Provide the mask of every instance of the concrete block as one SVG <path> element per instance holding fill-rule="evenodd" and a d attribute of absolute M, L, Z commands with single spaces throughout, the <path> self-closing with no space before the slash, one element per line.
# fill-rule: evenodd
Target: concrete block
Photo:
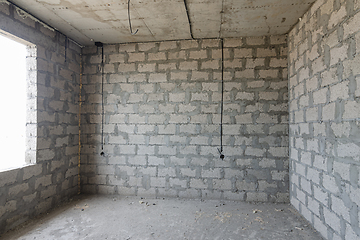
<path fill-rule="evenodd" d="M 344 39 L 346 39 L 359 30 L 358 22 L 360 21 L 360 14 L 358 13 L 352 17 L 347 20 L 343 25 L 344 29 Z"/>
<path fill-rule="evenodd" d="M 157 53 L 148 53 L 148 61 L 153 61 L 166 60 L 166 56 L 164 52 L 159 52 Z"/>
<path fill-rule="evenodd" d="M 123 63 L 119 65 L 118 68 L 118 72 L 127 73 L 136 71 L 135 70 L 135 63 L 132 63 L 126 64 Z M 143 65 L 141 68 L 139 65 L 139 69 L 143 70 L 144 69 Z"/>
<path fill-rule="evenodd" d="M 159 47 L 159 51 L 169 50 L 172 49 L 176 49 L 177 47 L 177 41 L 167 41 L 165 42 L 161 42 Z"/>
<path fill-rule="evenodd" d="M 158 73 L 151 73 L 149 77 L 149 82 L 152 83 L 163 82 L 167 82 L 167 78 L 166 74 Z"/>
<path fill-rule="evenodd" d="M 200 50 L 196 51 L 190 51 L 189 58 L 192 59 L 203 59 L 207 58 L 207 51 L 205 50 Z"/>
<path fill-rule="evenodd" d="M 201 190 L 201 199 L 219 199 L 223 198 L 221 197 L 222 195 L 222 191 L 212 190 Z"/>
<path fill-rule="evenodd" d="M 204 178 L 220 178 L 220 169 L 216 169 L 216 168 L 214 169 L 206 170 L 202 170 L 201 172 L 201 176 Z"/>
<path fill-rule="evenodd" d="M 169 181 L 169 183 L 171 188 L 183 188 L 183 189 L 187 187 L 187 180 L 182 180 L 175 178 L 171 178 L 170 176 Z"/>
<path fill-rule="evenodd" d="M 251 58 L 253 55 L 253 49 L 249 48 L 243 48 L 237 49 L 238 48 L 234 49 L 234 58 Z"/>
<path fill-rule="evenodd" d="M 50 175 L 45 175 L 41 177 L 36 179 L 35 182 L 35 189 L 38 189 L 39 186 L 45 187 L 51 185 L 52 183 L 51 177 L 53 176 Z"/>
<path fill-rule="evenodd" d="M 354 143 L 347 143 L 345 144 L 339 143 L 337 149 L 337 155 L 340 157 L 347 158 L 345 157 L 351 158 L 358 161 L 360 160 L 360 146 Z"/>
<path fill-rule="evenodd" d="M 242 59 L 236 59 L 232 60 L 225 60 L 224 63 L 224 68 L 226 69 L 230 68 L 231 69 L 238 69 L 242 68 Z"/>
<path fill-rule="evenodd" d="M 223 194 L 224 199 L 228 200 L 239 201 L 244 201 L 245 193 L 243 192 L 235 192 L 225 191 Z"/>
<path fill-rule="evenodd" d="M 333 170 L 335 174 L 339 174 L 342 179 L 346 181 L 350 181 L 350 164 L 338 162 L 339 161 L 334 161 L 333 166 Z"/>
<path fill-rule="evenodd" d="M 120 154 L 128 154 L 135 155 L 135 151 L 136 147 L 135 145 L 120 145 Z"/>
<path fill-rule="evenodd" d="M 28 166 L 24 168 L 23 180 L 26 180 L 35 176 L 36 177 L 40 175 L 42 173 L 43 169 L 42 164 L 36 164 L 34 165 Z M 8 178 L 10 184 L 14 179 L 12 179 L 17 175 L 12 173 L 12 178 Z M 0 186 L 3 186 L 3 184 L 1 184 L 1 177 L 0 179 Z M 4 175 L 4 173 L 1 173 L 1 175 Z"/>
<path fill-rule="evenodd" d="M 184 60 L 186 56 L 186 55 L 185 51 L 178 51 L 176 52 L 169 52 L 168 55 L 168 59 L 171 60 L 176 59 L 180 59 Z"/>
<path fill-rule="evenodd" d="M 241 47 L 243 45 L 242 40 L 242 38 L 227 38 L 225 39 L 224 40 L 224 47 L 228 48 L 233 47 Z"/>
<path fill-rule="evenodd" d="M 246 38 L 245 39 L 247 44 L 250 45 L 264 45 L 265 43 L 265 37 L 248 37 Z"/>
<path fill-rule="evenodd" d="M 262 81 L 248 81 L 247 83 L 247 87 L 250 88 L 260 88 L 264 87 L 265 81 L 261 80 Z M 263 92 L 260 93 L 263 94 Z"/>
<path fill-rule="evenodd" d="M 314 92 L 313 95 L 313 103 L 316 104 L 322 104 L 326 103 L 328 89 L 327 88 L 323 88 L 319 90 Z"/>
<path fill-rule="evenodd" d="M 275 49 L 261 48 L 257 48 L 256 51 L 256 57 L 274 57 L 276 56 L 276 52 Z"/>
<path fill-rule="evenodd" d="M 176 177 L 175 169 L 173 168 L 160 168 L 159 166 L 158 171 L 158 177 L 165 177 L 169 176 L 170 177 Z"/>
<path fill-rule="evenodd" d="M 185 168 L 180 168 L 180 173 L 181 173 L 183 177 L 195 177 L 196 175 L 196 171 L 195 169 Z"/>
<path fill-rule="evenodd" d="M 19 193 L 23 193 L 22 194 L 28 190 L 29 188 L 29 184 L 27 183 L 21 183 L 23 184 L 19 184 L 9 188 L 8 192 L 9 196 L 13 198 L 13 197 L 18 195 Z"/>
<path fill-rule="evenodd" d="M 170 93 L 169 96 L 169 101 L 172 102 L 184 102 L 185 100 L 185 93 Z"/>
<path fill-rule="evenodd" d="M 181 50 L 182 49 L 187 49 L 198 48 L 199 46 L 199 42 L 196 40 L 190 40 L 192 41 L 187 40 L 184 40 L 180 41 Z"/>
<path fill-rule="evenodd" d="M 172 70 L 176 70 L 176 63 L 168 63 L 166 64 L 158 64 L 158 70 L 161 71 Z"/>
<path fill-rule="evenodd" d="M 250 101 L 254 99 L 255 96 L 254 93 L 242 92 L 238 92 L 236 95 L 235 100 L 250 100 Z"/>
<path fill-rule="evenodd" d="M 129 53 L 128 63 L 129 62 L 141 62 L 145 61 L 145 53 Z"/>
<path fill-rule="evenodd" d="M 135 133 L 140 134 L 148 134 L 153 133 L 155 129 L 155 125 L 138 125 L 137 128 L 137 132 Z M 131 131 L 130 133 L 132 133 Z"/>
<path fill-rule="evenodd" d="M 266 193 L 258 192 L 247 192 L 246 195 L 246 201 L 249 202 L 263 202 L 267 201 L 268 197 Z"/>
<path fill-rule="evenodd" d="M 148 118 L 148 123 L 151 124 L 160 124 L 164 123 L 164 122 L 166 118 L 164 115 L 149 115 Z"/>
<path fill-rule="evenodd" d="M 275 68 L 281 67 L 283 68 L 287 67 L 288 62 L 287 58 L 278 59 L 276 58 L 271 58 L 270 63 L 270 67 Z"/>
<path fill-rule="evenodd" d="M 207 189 L 208 187 L 208 180 L 200 179 L 194 179 L 194 178 L 190 180 L 190 188 L 201 189 Z"/>
<path fill-rule="evenodd" d="M 155 113 L 155 106 L 153 105 L 146 104 L 146 105 L 144 104 L 140 104 L 142 105 L 138 106 L 138 112 L 141 113 L 149 113 L 147 114 Z M 129 111 L 128 113 L 137 113 L 133 110 L 133 108 L 130 104 L 129 108 L 130 107 L 132 108 L 132 111 L 130 112 L 130 108 L 128 111 Z M 119 107 L 120 109 L 122 108 L 120 107 Z"/>
<path fill-rule="evenodd" d="M 278 92 L 260 92 L 259 95 L 260 100 L 276 100 L 280 97 L 279 96 Z"/>
<path fill-rule="evenodd" d="M 53 186 L 49 186 L 40 192 L 40 198 L 44 199 L 54 196 L 56 193 L 56 187 L 54 184 Z"/>
<path fill-rule="evenodd" d="M 175 114 L 170 114 L 170 118 L 169 123 L 188 123 L 190 119 L 189 117 L 185 115 Z"/>
<path fill-rule="evenodd" d="M 360 103 L 356 102 L 358 101 L 353 101 L 349 100 L 351 101 L 346 101 L 345 104 L 344 108 L 343 119 L 352 119 L 359 118 L 360 116 Z"/>
<path fill-rule="evenodd" d="M 150 179 L 150 183 L 151 187 L 157 187 L 164 188 L 166 183 L 166 179 L 161 177 L 151 177 Z"/>
<path fill-rule="evenodd" d="M 124 63 L 125 61 L 125 55 L 122 53 L 118 53 L 120 54 L 113 54 L 109 55 L 109 61 L 112 63 Z M 99 63 L 101 62 L 96 62 Z M 100 58 L 99 56 L 98 58 Z"/>
<path fill-rule="evenodd" d="M 326 208 L 323 209 L 323 210 L 325 222 L 327 224 L 335 231 L 338 233 L 340 233 L 341 228 L 340 219 L 336 214 L 330 211 Z"/>
<path fill-rule="evenodd" d="M 327 175 L 323 175 L 323 186 L 326 190 L 335 195 L 339 193 L 339 188 L 334 177 Z"/>
<path fill-rule="evenodd" d="M 339 216 L 343 217 L 344 220 L 348 222 L 351 222 L 350 215 L 351 210 L 345 206 L 345 205 L 343 200 L 332 195 L 331 196 L 331 203 L 332 201 L 331 209 L 333 212 Z"/>
<path fill-rule="evenodd" d="M 326 225 L 317 217 L 314 217 L 314 226 L 316 230 L 320 232 L 323 237 L 327 237 L 328 236 L 327 234 L 328 230 L 326 229 L 328 229 Z"/>
<path fill-rule="evenodd" d="M 144 52 L 148 51 L 154 48 L 155 48 L 156 44 L 155 46 L 155 43 L 151 42 L 149 43 L 139 43 L 137 44 L 138 46 L 139 51 Z"/>
<path fill-rule="evenodd" d="M 274 69 L 269 69 L 271 70 L 259 70 L 259 77 L 262 78 L 277 78 L 279 74 L 279 71 Z"/>
<path fill-rule="evenodd" d="M 131 74 L 133 75 L 129 75 L 128 81 L 129 83 L 140 82 L 145 82 L 146 80 L 146 75 L 144 74 Z M 120 84 L 122 91 L 131 92 L 129 93 L 134 92 L 134 85 L 132 84 Z"/>
<path fill-rule="evenodd" d="M 188 61 L 186 62 L 181 62 L 179 66 L 179 69 L 182 70 L 197 70 L 198 68 L 198 62 L 196 61 Z"/>
<path fill-rule="evenodd" d="M 345 239 L 349 239 L 354 240 L 359 238 L 360 236 L 360 235 L 357 234 L 354 230 L 350 224 L 346 223 L 346 226 Z"/>
<path fill-rule="evenodd" d="M 239 180 L 237 181 L 236 182 L 236 188 L 240 191 L 255 191 L 256 187 L 255 182 L 248 182 L 244 180 Z"/>
<path fill-rule="evenodd" d="M 265 65 L 265 58 L 247 58 L 246 61 L 246 68 L 249 69 L 254 69 L 256 67 L 264 67 Z"/>
<path fill-rule="evenodd" d="M 255 73 L 253 69 L 247 69 L 240 71 L 236 71 L 235 74 L 235 78 L 255 78 Z"/>
<path fill-rule="evenodd" d="M 213 179 L 213 187 L 214 189 L 227 190 L 231 190 L 232 188 L 232 184 L 230 180 L 226 179 Z"/>
<path fill-rule="evenodd" d="M 138 64 L 138 71 L 141 72 L 148 72 L 152 73 L 156 71 L 155 70 L 156 64 L 154 63 L 145 64 L 141 63 L 142 64 Z"/>
<path fill-rule="evenodd" d="M 275 171 L 271 171 L 272 180 L 285 181 L 287 181 L 288 175 L 288 171 L 286 170 L 287 171 L 282 171 L 276 170 L 278 171 L 273 170 Z"/>
<path fill-rule="evenodd" d="M 219 67 L 220 65 L 218 60 L 210 60 L 208 61 L 203 61 L 201 64 L 201 68 L 199 69 L 219 69 Z"/>

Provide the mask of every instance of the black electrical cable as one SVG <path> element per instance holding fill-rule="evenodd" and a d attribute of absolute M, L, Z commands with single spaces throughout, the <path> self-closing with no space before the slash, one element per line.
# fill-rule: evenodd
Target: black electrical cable
<path fill-rule="evenodd" d="M 137 34 L 137 33 L 139 29 L 137 29 L 133 34 L 131 22 L 130 11 L 130 0 L 128 0 L 128 18 L 130 30 L 131 35 L 133 35 Z"/>
<path fill-rule="evenodd" d="M 102 45 L 102 79 L 101 86 L 102 104 L 102 121 L 101 144 L 102 152 L 100 154 L 102 157 L 104 154 L 103 150 L 104 142 L 104 48 Z"/>
<path fill-rule="evenodd" d="M 188 7 L 186 1 L 187 0 L 184 0 L 185 9 L 186 11 L 189 25 L 191 38 L 194 40 L 195 40 L 194 35 L 193 37 L 192 24 L 190 18 Z"/>
<path fill-rule="evenodd" d="M 101 150 L 102 150 L 100 154 L 102 156 L 104 156 L 103 145 L 104 147 L 104 93 L 103 95 L 104 91 L 104 50 L 103 43 L 101 42 L 95 42 L 95 44 L 97 47 L 101 47 L 102 51 L 101 55 L 102 59 L 101 64 L 102 71 L 101 76 L 101 94 L 102 102 L 101 119 L 102 117 L 101 124 Z"/>
<path fill-rule="evenodd" d="M 221 160 L 222 159 L 224 159 L 223 150 L 223 114 L 224 90 L 224 52 L 223 43 L 223 39 L 220 39 L 221 49 L 221 110 L 220 129 L 220 149 L 219 151 Z"/>

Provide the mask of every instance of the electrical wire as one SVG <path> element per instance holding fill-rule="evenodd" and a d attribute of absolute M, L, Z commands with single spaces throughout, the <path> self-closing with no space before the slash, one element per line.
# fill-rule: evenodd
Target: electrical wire
<path fill-rule="evenodd" d="M 130 30 L 131 35 L 133 35 L 137 34 L 139 29 L 138 29 L 133 33 L 131 22 L 130 11 L 130 0 L 128 0 L 128 18 Z"/>
<path fill-rule="evenodd" d="M 195 40 L 194 35 L 193 37 L 192 24 L 190 18 L 190 16 L 186 0 L 184 0 L 185 9 L 187 14 L 187 17 L 189 25 L 190 31 L 191 39 Z"/>
<path fill-rule="evenodd" d="M 221 47 L 221 109 L 220 128 L 220 149 L 219 151 L 220 157 L 223 161 L 224 158 L 223 151 L 223 118 L 224 92 L 224 51 L 223 44 L 223 40 L 221 37 L 220 41 Z"/>
<path fill-rule="evenodd" d="M 101 115 L 102 119 L 101 124 L 101 150 L 102 150 L 100 154 L 102 157 L 104 154 L 103 148 L 104 146 L 104 48 L 102 44 L 102 75 L 101 88 L 102 106 L 102 111 Z"/>

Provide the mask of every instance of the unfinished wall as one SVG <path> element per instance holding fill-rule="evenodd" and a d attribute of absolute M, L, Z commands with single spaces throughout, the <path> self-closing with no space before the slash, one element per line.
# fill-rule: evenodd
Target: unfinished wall
<path fill-rule="evenodd" d="M 178 197 L 283 202 L 288 201 L 288 159 L 287 48 L 285 36 L 233 39 L 224 39 L 224 150 L 225 158 L 223 162 L 219 157 L 218 149 L 220 144 L 221 54 L 220 40 L 174 41 L 155 43 L 105 45 L 104 50 L 105 71 L 104 80 L 104 157 L 100 156 L 101 148 L 101 80 L 101 48 L 89 47 L 84 49 L 84 75 L 82 119 L 82 192 L 160 197 Z"/>
<path fill-rule="evenodd" d="M 31 88 L 31 93 L 28 98 L 36 97 L 37 101 L 32 102 L 28 107 L 32 118 L 37 120 L 34 131 L 36 137 L 28 138 L 36 148 L 36 154 L 31 155 L 37 159 L 28 160 L 37 163 L 22 168 L 0 172 L 0 234 L 38 214 L 43 213 L 62 201 L 67 199 L 77 193 L 77 175 L 78 171 L 77 164 L 78 142 L 78 109 L 80 48 L 60 34 L 45 27 L 31 18 L 23 12 L 6 3 L 0 3 L 0 28 L 37 46 L 32 49 L 28 62 L 28 82 Z M 16 99 L 16 89 L 11 89 L 14 93 L 14 99 L 9 99 L 9 103 L 0 104 L 9 104 Z M 1 113 L 3 117 L 12 117 L 10 113 Z M 9 81 L 15 79 L 1 79 L 1 81 Z M 1 159 L 0 161 L 11 161 L 11 159 Z"/>
<path fill-rule="evenodd" d="M 341 1 L 327 0 L 318 0 L 291 32 L 289 36 L 289 70 L 290 82 L 289 86 L 290 122 L 290 185 L 291 202 L 300 212 L 326 239 L 360 239 L 359 219 L 360 201 L 359 177 L 360 163 L 360 52 L 360 1 L 356 0 Z"/>

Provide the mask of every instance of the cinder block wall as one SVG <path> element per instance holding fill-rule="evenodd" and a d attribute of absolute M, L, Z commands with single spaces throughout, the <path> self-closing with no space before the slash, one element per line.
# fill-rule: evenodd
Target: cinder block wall
<path fill-rule="evenodd" d="M 190 40 L 149 43 L 105 45 L 104 50 L 104 135 L 104 157 L 100 156 L 101 148 L 101 104 L 102 100 L 101 91 L 101 48 L 89 47 L 84 49 L 84 69 L 82 121 L 82 192 L 87 193 L 114 194 L 159 197 L 177 197 L 282 202 L 288 202 L 288 126 L 287 45 L 285 36 L 224 39 L 224 150 L 225 158 L 223 162 L 219 157 L 218 149 L 220 144 L 221 54 L 220 40 Z"/>
<path fill-rule="evenodd" d="M 360 32 L 360 1 L 349 1 L 318 0 L 289 34 L 289 99 L 290 120 L 290 184 L 291 202 L 307 220 L 311 222 L 320 233 L 327 239 L 360 239 L 359 213 L 360 207 L 359 171 L 360 167 Z"/>
<path fill-rule="evenodd" d="M 0 3 L 0 29 L 6 31 L 31 43 L 36 45 L 36 49 L 32 49 L 29 56 L 29 72 L 28 81 L 32 91 L 28 98 L 36 96 L 37 101 L 28 107 L 32 109 L 33 119 L 37 119 L 37 123 L 33 124 L 36 142 L 36 159 L 31 159 L 32 163 L 36 160 L 36 164 L 9 171 L 0 172 L 0 234 L 9 229 L 14 227 L 27 220 L 54 207 L 60 202 L 69 198 L 77 193 L 77 175 L 78 171 L 77 164 L 78 142 L 78 106 L 80 59 L 80 48 L 70 41 L 65 45 L 66 38 L 62 35 L 47 28 L 24 13 L 8 3 Z M 8 89 L 14 92 L 14 99 L 2 104 L 9 104 L 17 98 L 15 89 Z M 11 113 L 1 113 L 1 117 L 12 117 Z M 1 79 L 1 81 L 14 81 L 14 79 Z M 11 161 L 11 159 L 1 159 L 0 161 Z M 65 49 L 67 53 L 65 59 Z"/>

